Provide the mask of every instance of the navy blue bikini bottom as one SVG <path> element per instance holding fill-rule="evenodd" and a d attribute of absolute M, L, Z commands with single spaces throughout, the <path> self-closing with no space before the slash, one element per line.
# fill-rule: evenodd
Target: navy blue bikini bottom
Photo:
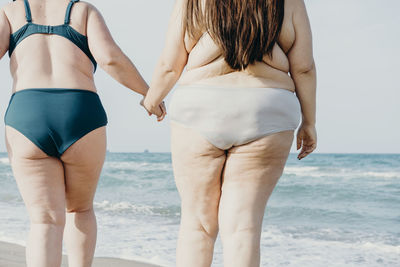
<path fill-rule="evenodd" d="M 45 153 L 50 156 L 59 158 L 71 145 L 90 132 L 96 129 L 107 125 L 107 116 L 97 93 L 88 90 L 70 89 L 46 88 L 44 89 L 27 89 L 16 92 L 12 96 L 5 117 L 5 124 L 15 129 L 28 138 Z"/>

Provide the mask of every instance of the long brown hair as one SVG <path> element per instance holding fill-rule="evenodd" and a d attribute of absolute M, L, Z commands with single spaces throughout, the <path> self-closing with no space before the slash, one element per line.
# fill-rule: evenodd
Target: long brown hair
<path fill-rule="evenodd" d="M 242 70 L 257 61 L 262 61 L 264 54 L 272 55 L 272 50 L 279 37 L 284 17 L 284 6 L 285 0 L 187 0 L 186 12 L 183 24 L 191 38 L 196 38 L 201 32 L 206 31 L 222 50 L 224 58 L 230 67 L 235 70 Z"/>

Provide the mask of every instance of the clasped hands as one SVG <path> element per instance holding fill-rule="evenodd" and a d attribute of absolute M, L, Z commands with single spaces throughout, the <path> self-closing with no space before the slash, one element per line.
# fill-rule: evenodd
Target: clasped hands
<path fill-rule="evenodd" d="M 149 115 L 150 116 L 154 115 L 157 117 L 157 121 L 160 122 L 164 119 L 167 114 L 166 105 L 165 107 L 165 102 L 163 101 L 158 105 L 154 105 L 149 103 L 149 100 L 148 102 L 145 96 L 141 101 L 140 104 L 147 112 Z"/>

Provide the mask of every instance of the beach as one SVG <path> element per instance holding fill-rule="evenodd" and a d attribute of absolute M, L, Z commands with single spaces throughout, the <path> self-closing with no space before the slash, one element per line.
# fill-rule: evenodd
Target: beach
<path fill-rule="evenodd" d="M 400 155 L 390 154 L 312 154 L 306 160 L 298 161 L 295 154 L 291 154 L 284 172 L 268 203 L 264 219 L 261 240 L 261 266 L 276 267 L 284 266 L 331 267 L 353 266 L 358 267 L 400 266 L 400 164 Z M 95 257 L 95 267 L 102 266 L 148 266 L 124 261 L 116 263 L 117 259 L 103 259 L 106 257 L 144 262 L 167 267 L 175 267 L 175 256 L 180 217 L 180 200 L 174 181 L 171 162 L 171 155 L 167 153 L 107 153 L 107 157 L 100 180 L 94 203 L 98 225 L 98 236 Z M 18 191 L 6 154 L 0 152 L 0 241 L 16 244 L 24 245 L 29 231 L 29 221 L 24 204 Z M 23 251 L 20 246 L 2 245 L 0 249 L 0 260 L 9 256 L 7 266 L 0 262 L 0 267 L 23 266 Z M 212 267 L 223 267 L 221 239 L 217 239 Z"/>
<path fill-rule="evenodd" d="M 0 242 L 0 267 L 26 267 L 25 260 L 25 248 L 22 246 L 14 244 L 4 242 Z M 123 267 L 157 267 L 157 265 L 143 263 L 136 261 L 132 261 L 124 260 L 113 258 L 95 258 L 93 263 L 93 267 L 110 267 L 114 266 Z M 66 258 L 64 255 L 62 267 L 68 267 Z"/>

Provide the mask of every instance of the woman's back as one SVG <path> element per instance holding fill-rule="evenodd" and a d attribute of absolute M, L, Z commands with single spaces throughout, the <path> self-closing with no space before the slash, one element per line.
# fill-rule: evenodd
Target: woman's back
<path fill-rule="evenodd" d="M 295 23 L 293 17 L 294 12 L 298 12 L 298 1 L 294 0 L 285 0 L 284 16 L 279 38 L 272 51 L 272 58 L 265 54 L 262 62 L 257 60 L 254 64 L 250 64 L 246 69 L 239 71 L 232 69 L 225 60 L 222 54 L 222 50 L 206 31 L 196 40 L 192 38 L 186 33 L 185 36 L 185 46 L 189 54 L 187 67 L 187 72 L 184 73 L 180 81 L 181 84 L 197 84 L 216 85 L 244 87 L 267 87 L 282 88 L 294 91 L 295 87 L 293 80 L 288 74 L 290 70 L 290 64 L 288 54 L 296 40 L 295 27 Z"/>
<path fill-rule="evenodd" d="M 297 148 L 302 148 L 298 158 L 303 158 L 313 151 L 316 145 L 315 116 L 315 71 L 311 43 L 311 32 L 303 0 L 177 0 L 170 22 L 165 46 L 155 71 L 149 91 L 144 101 L 145 108 L 152 113 L 154 109 L 167 95 L 179 79 L 181 85 L 176 88 L 170 101 L 171 149 L 175 181 L 182 201 L 180 234 L 178 241 L 176 267 L 211 266 L 215 241 L 220 231 L 224 250 L 224 266 L 260 266 L 260 245 L 263 217 L 266 204 L 282 173 L 292 145 L 294 132 L 302 119 L 297 138 Z"/>
<path fill-rule="evenodd" d="M 11 73 L 14 79 L 13 91 L 16 91 L 28 88 L 77 88 L 95 91 L 95 86 L 93 80 L 94 65 L 88 55 L 74 43 L 63 36 L 52 34 L 43 34 L 37 33 L 26 37 L 18 43 L 11 55 L 10 60 L 10 65 Z M 29 0 L 31 15 L 33 24 L 57 26 L 58 25 L 63 25 L 65 21 L 67 8 L 70 2 L 69 0 L 49 1 Z M 76 2 L 71 7 L 69 26 L 80 35 L 87 36 L 87 29 L 88 13 L 92 7 L 86 3 Z M 15 33 L 27 24 L 27 20 L 24 1 L 18 0 L 3 8 L 9 23 L 11 33 Z"/>

